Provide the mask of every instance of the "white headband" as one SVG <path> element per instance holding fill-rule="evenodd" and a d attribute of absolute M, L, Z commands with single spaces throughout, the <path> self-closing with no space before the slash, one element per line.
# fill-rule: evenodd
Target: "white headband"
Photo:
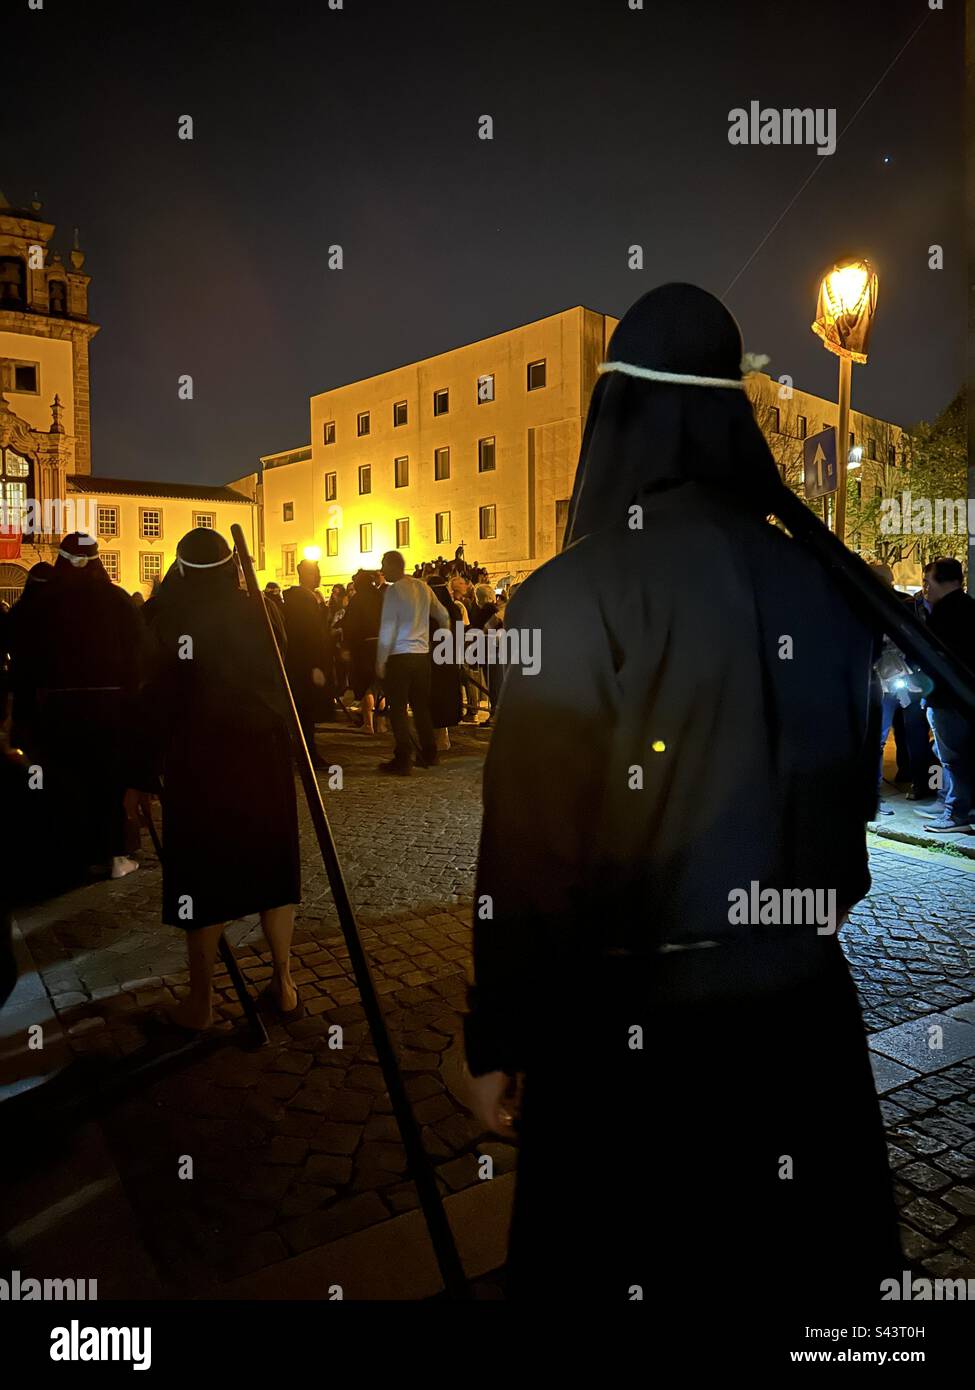
<path fill-rule="evenodd" d="M 179 572 L 182 574 L 185 568 L 200 569 L 205 569 L 218 567 L 230 562 L 233 558 L 234 554 L 232 550 L 227 556 L 213 562 L 208 562 L 204 563 L 187 561 L 177 553 L 176 561 Z"/>
<path fill-rule="evenodd" d="M 597 367 L 597 373 L 602 374 L 617 371 L 630 376 L 646 380 L 698 386 L 745 389 L 745 379 L 727 379 L 661 371 L 624 362 L 602 362 Z M 744 373 L 758 370 L 768 364 L 769 358 L 763 354 L 744 353 L 741 363 L 741 368 Z"/>
<path fill-rule="evenodd" d="M 58 549 L 58 556 L 67 559 L 74 567 L 83 567 L 87 565 L 89 558 L 95 557 L 81 556 L 74 555 L 63 549 Z"/>

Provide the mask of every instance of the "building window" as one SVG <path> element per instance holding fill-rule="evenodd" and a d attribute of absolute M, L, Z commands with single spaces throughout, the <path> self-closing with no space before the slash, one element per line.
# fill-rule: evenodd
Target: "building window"
<path fill-rule="evenodd" d="M 495 439 L 494 436 L 478 440 L 478 472 L 494 471 L 496 464 Z"/>
<path fill-rule="evenodd" d="M 569 515 L 570 499 L 556 499 L 555 506 L 555 552 L 559 553 L 562 548 Z"/>
<path fill-rule="evenodd" d="M 282 577 L 288 578 L 296 576 L 296 546 L 293 544 L 282 546 Z"/>
<path fill-rule="evenodd" d="M 359 495 L 365 495 L 371 493 L 371 464 L 364 464 L 359 467 L 358 472 L 358 489 Z"/>
<path fill-rule="evenodd" d="M 888 465 L 892 467 L 896 466 L 896 451 L 894 443 L 888 446 L 887 457 Z"/>
<path fill-rule="evenodd" d="M 26 270 L 24 261 L 17 257 L 1 257 L 0 262 L 0 309 L 19 309 L 26 308 Z"/>
<path fill-rule="evenodd" d="M 410 542 L 410 527 L 409 518 L 401 518 L 396 520 L 396 545 L 398 549 L 408 548 Z"/>
<path fill-rule="evenodd" d="M 13 362 L 13 381 L 11 389 L 16 392 L 34 394 L 39 394 L 39 367 L 37 363 Z"/>
<path fill-rule="evenodd" d="M 450 516 L 450 512 L 446 511 L 435 514 L 435 538 L 437 544 L 449 543 L 451 539 Z"/>
<path fill-rule="evenodd" d="M 216 529 L 216 514 L 212 512 L 199 512 L 194 514 L 194 527 L 205 529 Z"/>
<path fill-rule="evenodd" d="M 408 422 L 408 404 L 405 400 L 394 403 L 393 410 L 393 421 L 394 427 L 405 426 Z"/>
<path fill-rule="evenodd" d="M 867 456 L 870 461 L 877 461 L 877 450 L 876 439 L 872 436 L 868 437 L 867 452 Z"/>
<path fill-rule="evenodd" d="M 477 378 L 477 403 L 479 404 L 494 400 L 494 392 L 495 380 L 493 372 L 492 374 L 482 375 Z"/>
<path fill-rule="evenodd" d="M 855 433 L 851 430 L 849 433 L 849 448 L 852 450 L 855 446 Z"/>
<path fill-rule="evenodd" d="M 140 508 L 140 537 L 148 539 L 162 538 L 162 509 Z"/>
<path fill-rule="evenodd" d="M 151 583 L 162 576 L 164 567 L 162 552 L 140 552 L 140 581 L 145 584 Z"/>
<path fill-rule="evenodd" d="M 408 456 L 399 457 L 394 460 L 394 484 L 397 488 L 409 485 L 409 461 Z"/>
<path fill-rule="evenodd" d="M 100 550 L 99 555 L 102 565 L 109 578 L 115 583 L 120 583 L 120 553 L 116 551 L 106 551 Z"/>
<path fill-rule="evenodd" d="M 370 553 L 373 547 L 372 532 L 372 523 L 366 523 L 359 526 L 360 553 Z"/>
<path fill-rule="evenodd" d="M 15 533 L 18 525 L 22 529 L 27 518 L 25 514 L 29 497 L 33 496 L 32 475 L 32 466 L 29 459 L 8 448 L 2 448 L 0 452 L 0 520 L 9 537 Z"/>
<path fill-rule="evenodd" d="M 370 432 L 370 412 L 362 412 L 357 415 L 357 437 L 369 436 Z"/>
<path fill-rule="evenodd" d="M 287 501 L 282 504 L 282 521 L 286 523 L 294 520 L 294 501 Z"/>
<path fill-rule="evenodd" d="M 336 435 L 336 428 L 334 420 L 324 422 L 323 431 L 323 441 L 325 445 L 330 445 L 335 443 Z"/>
<path fill-rule="evenodd" d="M 435 449 L 434 466 L 434 476 L 435 480 L 445 480 L 450 478 L 450 452 L 449 447 Z"/>
<path fill-rule="evenodd" d="M 434 392 L 433 399 L 433 412 L 434 416 L 438 416 L 447 414 L 449 410 L 449 393 L 448 389 L 442 389 Z"/>
<path fill-rule="evenodd" d="M 496 506 L 492 504 L 479 507 L 479 538 L 483 540 L 496 538 Z"/>
<path fill-rule="evenodd" d="M 807 416 L 799 415 L 796 422 L 796 437 L 801 440 L 807 438 Z"/>
<path fill-rule="evenodd" d="M 53 315 L 67 315 L 67 287 L 66 282 L 55 279 L 48 282 L 49 300 L 49 312 Z"/>
<path fill-rule="evenodd" d="M 337 473 L 333 471 L 325 473 L 325 501 L 336 501 L 337 493 Z"/>
<path fill-rule="evenodd" d="M 98 536 L 114 537 L 119 535 L 119 512 L 116 506 L 98 505 L 96 523 Z"/>
<path fill-rule="evenodd" d="M 541 359 L 528 364 L 527 373 L 527 387 L 528 391 L 544 388 L 546 384 L 546 359 Z"/>
<path fill-rule="evenodd" d="M 333 527 L 326 529 L 326 555 L 329 557 L 334 557 L 338 555 L 338 528 Z"/>

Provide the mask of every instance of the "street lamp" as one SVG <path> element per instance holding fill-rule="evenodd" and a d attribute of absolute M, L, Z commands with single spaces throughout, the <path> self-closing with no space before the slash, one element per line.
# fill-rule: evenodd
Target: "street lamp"
<path fill-rule="evenodd" d="M 863 364 L 867 362 L 867 344 L 877 297 L 877 275 L 865 258 L 844 258 L 825 274 L 820 287 L 815 321 L 811 326 L 826 348 L 839 357 L 839 370 L 837 445 L 837 478 L 834 532 L 840 540 L 845 541 L 847 474 L 849 460 L 849 421 L 852 367 L 854 361 Z"/>
<path fill-rule="evenodd" d="M 321 548 L 315 545 L 305 546 L 303 553 L 303 559 L 310 562 L 317 563 L 321 560 Z"/>

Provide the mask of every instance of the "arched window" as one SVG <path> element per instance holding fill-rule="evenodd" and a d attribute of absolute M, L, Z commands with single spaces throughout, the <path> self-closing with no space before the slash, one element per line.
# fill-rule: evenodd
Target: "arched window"
<path fill-rule="evenodd" d="M 26 581 L 27 571 L 23 566 L 9 563 L 0 563 L 0 599 L 4 600 L 11 605 L 17 602 L 21 596 Z"/>
<path fill-rule="evenodd" d="M 32 496 L 32 466 L 30 460 L 10 448 L 2 448 L 0 452 L 0 534 L 8 536 L 21 532 L 26 519 L 27 500 Z"/>
<path fill-rule="evenodd" d="M 26 308 L 26 272 L 24 260 L 16 257 L 0 257 L 0 309 L 15 309 Z"/>
<path fill-rule="evenodd" d="M 67 289 L 66 282 L 61 280 L 51 280 L 48 285 L 49 293 L 49 308 L 51 314 L 67 315 Z"/>

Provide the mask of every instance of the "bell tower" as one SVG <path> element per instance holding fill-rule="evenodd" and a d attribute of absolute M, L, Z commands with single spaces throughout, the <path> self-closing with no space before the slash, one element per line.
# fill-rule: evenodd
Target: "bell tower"
<path fill-rule="evenodd" d="M 84 272 L 85 259 L 76 228 L 67 263 L 52 242 L 56 227 L 41 217 L 42 206 L 36 197 L 27 208 L 13 208 L 0 191 L 0 400 L 33 431 L 58 435 L 60 472 L 57 495 L 64 496 L 66 473 L 91 473 L 89 343 L 99 329 L 88 318 L 88 275 Z M 57 398 L 56 429 L 52 431 L 52 409 Z"/>

